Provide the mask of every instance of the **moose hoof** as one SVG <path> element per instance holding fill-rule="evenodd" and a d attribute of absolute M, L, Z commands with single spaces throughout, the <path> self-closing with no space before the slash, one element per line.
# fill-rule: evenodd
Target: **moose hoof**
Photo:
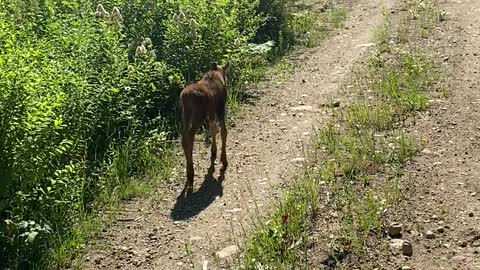
<path fill-rule="evenodd" d="M 210 159 L 211 163 L 211 164 L 215 164 L 217 156 L 216 157 L 216 153 L 215 155 L 213 154 L 212 154 Z"/>
<path fill-rule="evenodd" d="M 228 162 L 226 161 L 222 161 L 222 166 L 221 171 L 224 172 L 225 172 L 228 166 Z"/>
<path fill-rule="evenodd" d="M 180 196 L 184 198 L 186 198 L 192 194 L 193 192 L 193 186 L 186 186 L 183 190 Z"/>

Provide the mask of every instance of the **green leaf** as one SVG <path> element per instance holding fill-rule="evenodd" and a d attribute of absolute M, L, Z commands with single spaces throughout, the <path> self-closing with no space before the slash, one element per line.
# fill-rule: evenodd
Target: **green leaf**
<path fill-rule="evenodd" d="M 26 221 L 22 221 L 18 223 L 19 230 L 20 229 L 26 229 L 28 226 L 28 222 Z"/>
<path fill-rule="evenodd" d="M 33 243 L 35 239 L 38 234 L 38 232 L 37 231 L 33 231 L 29 233 L 28 234 L 26 241 L 26 242 Z"/>

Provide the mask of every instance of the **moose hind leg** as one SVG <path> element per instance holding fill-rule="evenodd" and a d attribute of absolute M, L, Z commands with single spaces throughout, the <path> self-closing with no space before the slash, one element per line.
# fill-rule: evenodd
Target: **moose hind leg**
<path fill-rule="evenodd" d="M 186 180 L 185 187 L 183 193 L 187 196 L 193 192 L 194 173 L 193 158 L 192 156 L 194 140 L 194 135 L 195 133 L 190 130 L 191 131 L 185 131 L 182 137 L 182 147 L 184 151 L 186 162 Z"/>
<path fill-rule="evenodd" d="M 217 125 L 215 120 L 210 119 L 209 121 L 211 137 L 212 141 L 211 150 L 211 164 L 213 165 L 215 162 L 217 155 L 217 149 L 216 136 L 218 132 L 218 130 Z"/>

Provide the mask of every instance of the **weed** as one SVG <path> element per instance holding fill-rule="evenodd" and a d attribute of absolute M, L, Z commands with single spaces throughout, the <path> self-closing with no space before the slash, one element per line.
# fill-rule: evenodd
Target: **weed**
<path fill-rule="evenodd" d="M 350 106 L 346 114 L 346 122 L 349 124 L 350 128 L 364 129 L 367 128 L 378 131 L 391 129 L 396 119 L 397 112 L 394 112 L 396 108 L 387 104 L 378 102 L 374 104 L 362 103 L 356 103 Z"/>
<path fill-rule="evenodd" d="M 344 23 L 348 12 L 346 8 L 338 7 L 334 7 L 328 8 L 326 12 L 322 12 L 311 10 L 303 10 L 299 12 L 293 13 L 293 18 L 290 25 L 293 33 L 298 33 L 297 39 L 300 45 L 310 48 L 317 46 L 332 30 L 344 27 Z"/>
<path fill-rule="evenodd" d="M 285 199 L 280 205 L 278 210 L 272 216 L 266 224 L 257 228 L 257 232 L 247 244 L 247 252 L 245 256 L 245 267 L 248 269 L 279 269 L 292 268 L 299 264 L 300 260 L 297 249 L 304 244 L 306 240 L 302 232 L 308 229 L 311 224 L 310 217 L 318 206 L 317 179 L 312 177 L 306 176 L 293 190 L 285 195 Z"/>
<path fill-rule="evenodd" d="M 396 151 L 396 155 L 395 159 L 398 163 L 402 164 L 413 157 L 417 152 L 417 147 L 415 141 L 411 138 L 404 134 L 401 134 L 398 138 L 398 151 Z"/>

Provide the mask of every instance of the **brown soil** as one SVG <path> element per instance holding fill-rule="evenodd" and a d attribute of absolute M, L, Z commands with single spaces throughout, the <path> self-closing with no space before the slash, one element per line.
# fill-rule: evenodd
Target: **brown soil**
<path fill-rule="evenodd" d="M 474 0 L 442 0 L 441 8 L 448 12 L 448 21 L 435 30 L 434 38 L 429 41 L 429 45 L 443 62 L 447 74 L 448 98 L 432 100 L 432 105 L 428 112 L 417 116 L 414 124 L 408 128 L 411 133 L 425 143 L 423 150 L 407 167 L 402 182 L 405 196 L 385 223 L 396 222 L 403 224 L 403 231 L 401 239 L 411 241 L 413 248 L 413 257 L 404 256 L 392 251 L 389 245 L 391 241 L 387 236 L 366 249 L 365 258 L 361 263 L 350 264 L 350 269 L 461 269 L 469 270 L 480 269 L 480 75 L 480 1 Z M 431 231 L 434 235 L 427 237 L 427 231 Z"/>
<path fill-rule="evenodd" d="M 441 49 L 446 55 L 445 60 L 449 75 L 449 97 L 433 106 L 429 113 L 421 115 L 412 131 L 420 136 L 427 144 L 422 152 L 409 167 L 404 181 L 411 184 L 410 197 L 396 217 L 396 221 L 404 224 L 406 231 L 403 238 L 412 241 L 414 253 L 412 258 L 401 258 L 391 255 L 385 255 L 389 263 L 385 265 L 386 269 L 406 266 L 416 269 L 480 269 L 480 75 L 480 1 L 472 0 L 459 1 L 449 0 L 441 7 L 449 13 L 449 20 L 443 28 L 436 30 Z M 426 234 L 429 229 L 435 234 L 435 239 L 427 239 Z"/>
<path fill-rule="evenodd" d="M 253 217 L 267 213 L 282 194 L 282 187 L 297 174 L 302 164 L 302 146 L 308 143 L 313 126 L 319 126 L 327 113 L 322 105 L 330 102 L 348 77 L 353 65 L 370 48 L 375 28 L 383 23 L 383 8 L 389 9 L 393 4 L 394 0 L 358 0 L 353 4 L 344 29 L 329 38 L 320 47 L 292 55 L 292 61 L 297 65 L 294 74 L 285 82 L 273 80 L 264 83 L 253 94 L 256 99 L 253 105 L 246 106 L 236 119 L 236 126 L 229 131 L 227 152 L 230 166 L 224 175 L 219 175 L 219 165 L 213 175 L 208 173 L 209 149 L 202 144 L 196 144 L 194 159 L 196 166 L 195 192 L 188 200 L 176 200 L 183 186 L 184 166 L 179 166 L 179 181 L 175 184 L 157 189 L 160 196 L 129 201 L 122 209 L 117 222 L 103 232 L 97 240 L 88 247 L 89 252 L 83 257 L 82 268 L 89 269 L 229 269 L 237 256 L 232 255 L 219 258 L 214 254 L 226 247 L 237 246 L 241 249 L 244 236 L 251 226 Z M 460 110 L 457 114 L 468 113 L 466 106 L 452 108 Z M 467 189 L 471 185 L 465 177 L 462 189 Z M 463 105 L 469 104 L 471 110 L 474 105 L 462 98 Z M 473 181 L 473 172 L 465 170 Z M 474 211 L 470 206 L 465 208 L 465 212 Z M 473 114 L 468 114 L 470 120 L 474 121 Z M 462 129 L 466 134 L 468 129 Z M 452 192 L 461 190 L 456 188 Z"/>

